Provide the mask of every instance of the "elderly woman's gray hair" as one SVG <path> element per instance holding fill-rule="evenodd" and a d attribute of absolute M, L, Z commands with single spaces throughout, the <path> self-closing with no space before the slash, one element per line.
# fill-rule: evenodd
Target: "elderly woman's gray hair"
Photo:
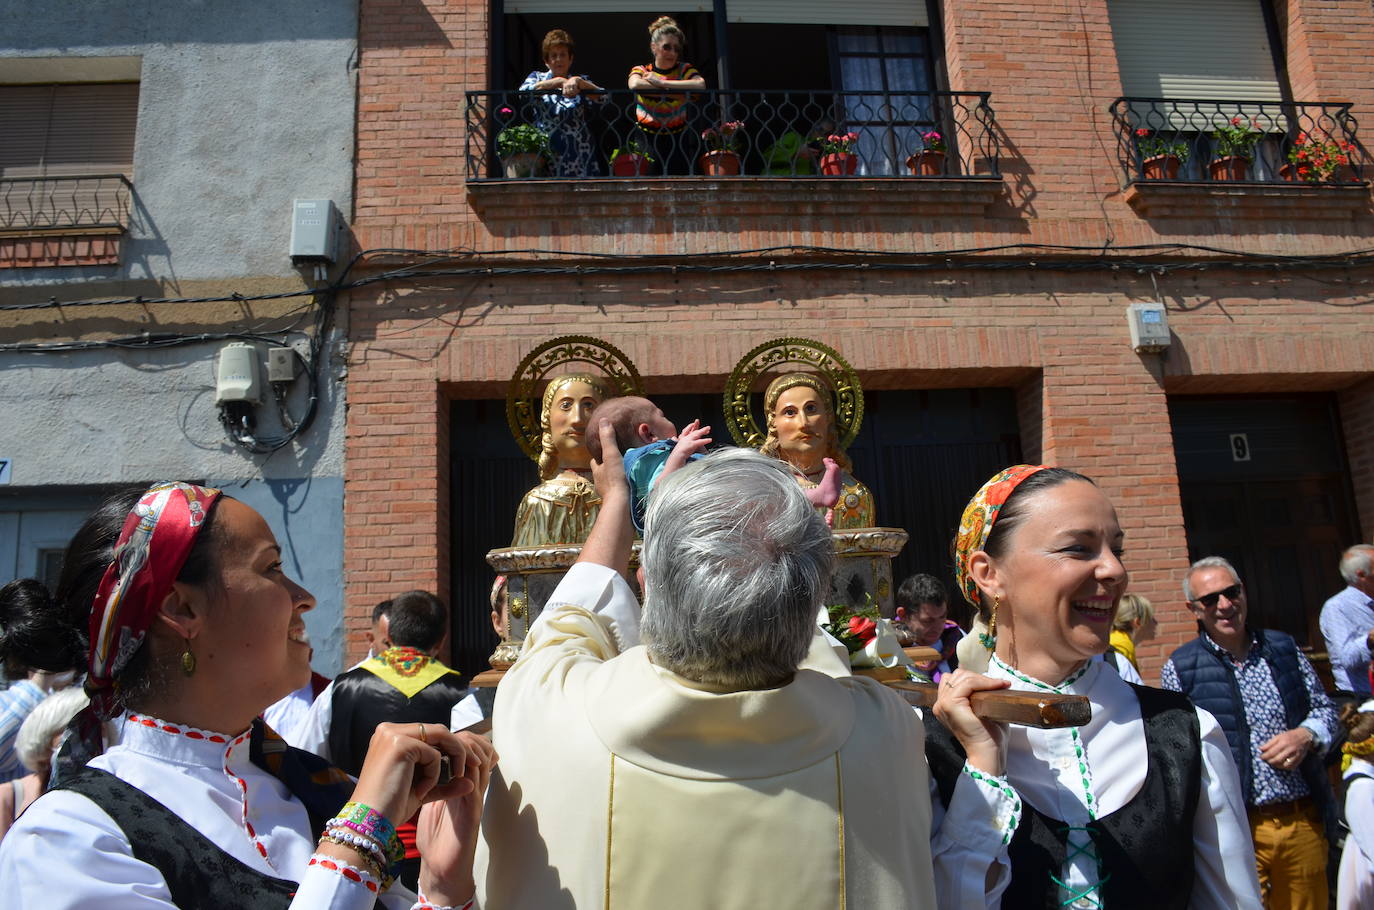
<path fill-rule="evenodd" d="M 52 750 L 53 740 L 88 703 L 88 697 L 80 685 L 55 691 L 44 698 L 24 720 L 17 734 L 14 749 L 25 767 L 32 772 L 45 771 L 48 767 Z"/>
<path fill-rule="evenodd" d="M 760 688 L 784 684 L 793 676 L 816 632 L 817 614 L 829 583 L 835 557 L 830 533 L 785 464 L 745 448 L 718 451 L 660 480 L 651 494 L 646 515 L 643 555 L 646 583 L 643 636 L 653 662 L 690 680 L 737 689 Z"/>

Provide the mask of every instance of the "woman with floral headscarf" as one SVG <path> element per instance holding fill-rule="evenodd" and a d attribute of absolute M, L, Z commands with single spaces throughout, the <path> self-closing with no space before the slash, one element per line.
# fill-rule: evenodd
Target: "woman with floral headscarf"
<path fill-rule="evenodd" d="M 283 572 L 281 549 L 264 519 L 251 508 L 210 488 L 166 482 L 107 504 L 83 524 L 66 551 L 61 578 L 51 601 L 20 611 L 0 602 L 0 654 L 55 671 L 83 668 L 90 703 L 73 721 L 58 757 L 58 783 L 27 810 L 0 844 L 0 889 L 10 906 L 130 908 L 227 907 L 351 908 L 432 906 L 391 881 L 404 851 L 393 826 L 420 810 L 421 886 L 434 905 L 471 906 L 476 827 L 495 754 L 481 738 L 449 732 L 443 724 L 379 724 L 356 784 L 319 758 L 287 747 L 258 717 L 265 708 L 310 678 L 310 645 L 303 618 L 315 599 Z M 101 723 L 122 713 L 120 743 L 106 750 Z M 453 770 L 453 782 L 440 782 L 444 764 Z"/>
<path fill-rule="evenodd" d="M 927 748 L 936 820 L 933 855 L 940 906 L 1031 908 L 1255 908 L 1260 902 L 1246 815 L 1227 741 L 1216 720 L 1175 693 L 1128 684 L 1096 657 L 1106 651 L 1114 613 L 1129 580 L 1122 562 L 1123 534 L 1110 501 L 1089 479 L 1065 469 L 1021 464 L 998 473 L 977 492 L 963 514 L 954 548 L 956 583 L 987 628 L 977 640 L 990 656 L 986 677 L 962 668 L 942 678 L 933 718 L 927 717 Z M 1000 725 L 980 720 L 969 704 L 974 691 L 1002 689 L 1087 696 L 1093 715 L 1084 727 L 1047 729 Z"/>

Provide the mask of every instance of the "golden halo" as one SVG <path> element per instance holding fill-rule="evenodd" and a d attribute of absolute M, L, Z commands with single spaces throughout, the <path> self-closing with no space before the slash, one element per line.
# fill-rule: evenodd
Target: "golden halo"
<path fill-rule="evenodd" d="M 538 346 L 523 358 L 512 377 L 506 399 L 506 410 L 509 427 L 515 439 L 527 456 L 537 462 L 540 456 L 542 392 L 537 391 L 540 382 L 559 366 L 569 363 L 584 363 L 598 368 L 615 387 L 620 395 L 642 396 L 642 380 L 634 365 L 622 351 L 601 339 L 589 336 L 570 335 L 557 337 Z"/>
<path fill-rule="evenodd" d="M 724 397 L 724 415 L 731 434 L 737 444 L 757 449 L 767 440 L 751 409 L 750 395 L 760 374 L 785 364 L 798 364 L 817 374 L 829 386 L 834 397 L 834 413 L 840 448 L 845 449 L 855 440 L 861 426 L 864 410 L 863 394 L 856 372 L 840 354 L 830 347 L 810 339 L 798 338 L 778 338 L 759 345 L 739 359 L 728 379 Z"/>

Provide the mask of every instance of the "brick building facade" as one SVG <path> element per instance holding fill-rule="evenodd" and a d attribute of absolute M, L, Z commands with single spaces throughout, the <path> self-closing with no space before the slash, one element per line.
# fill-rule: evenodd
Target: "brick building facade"
<path fill-rule="evenodd" d="M 1367 301 L 1374 268 L 1359 255 L 1374 234 L 1367 183 L 1144 181 L 1123 168 L 1111 104 L 1124 93 L 1109 0 L 1028 3 L 1014 12 L 987 1 L 931 3 L 922 36 L 932 42 L 936 83 L 954 92 L 990 92 L 997 161 L 931 181 L 902 176 L 502 180 L 472 163 L 470 92 L 510 87 L 505 49 L 521 20 L 496 2 L 362 0 L 354 235 L 365 255 L 353 272 L 376 281 L 351 291 L 345 490 L 345 610 L 350 654 L 359 654 L 370 605 L 407 587 L 434 588 L 455 601 L 455 641 L 475 652 L 487 575 L 455 577 L 454 565 L 474 565 L 463 528 L 508 505 L 455 495 L 485 449 L 473 433 L 504 431 L 493 417 L 516 363 L 542 340 L 573 332 L 605 338 L 632 357 L 653 396 L 718 396 L 736 359 L 760 342 L 787 334 L 815 338 L 840 350 L 884 409 L 905 414 L 951 389 L 997 397 L 1015 411 L 1015 438 L 1006 453 L 1076 468 L 1094 477 L 1113 499 L 1126 532 L 1132 588 L 1156 602 L 1160 635 L 1141 650 L 1147 682 L 1193 628 L 1178 587 L 1189 558 L 1215 547 L 1239 560 L 1267 621 L 1312 639 L 1319 602 L 1339 587 L 1334 560 L 1342 545 L 1374 534 L 1374 344 Z M 1356 118 L 1374 109 L 1374 10 L 1366 0 L 1274 0 L 1265 10 L 1285 103 L 1348 102 Z M 1164 302 L 1173 343 L 1164 354 L 1134 352 L 1127 328 L 1128 303 Z M 959 516 L 910 507 L 883 513 L 884 488 L 874 486 L 884 522 L 952 528 Z M 715 87 L 719 61 L 693 58 Z M 1244 436 L 1245 452 L 1232 452 L 1232 433 Z"/>

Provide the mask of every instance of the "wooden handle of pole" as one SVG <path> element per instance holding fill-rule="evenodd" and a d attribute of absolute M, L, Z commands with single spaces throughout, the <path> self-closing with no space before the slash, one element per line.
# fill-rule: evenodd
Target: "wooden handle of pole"
<path fill-rule="evenodd" d="M 977 691 L 970 697 L 973 712 L 981 718 L 995 722 L 1047 728 L 1082 726 L 1091 719 L 1091 704 L 1085 696 L 1003 690 Z M 923 708 L 931 708 L 936 700 L 937 688 L 935 684 L 899 681 L 886 684 L 905 697 L 912 705 Z"/>

